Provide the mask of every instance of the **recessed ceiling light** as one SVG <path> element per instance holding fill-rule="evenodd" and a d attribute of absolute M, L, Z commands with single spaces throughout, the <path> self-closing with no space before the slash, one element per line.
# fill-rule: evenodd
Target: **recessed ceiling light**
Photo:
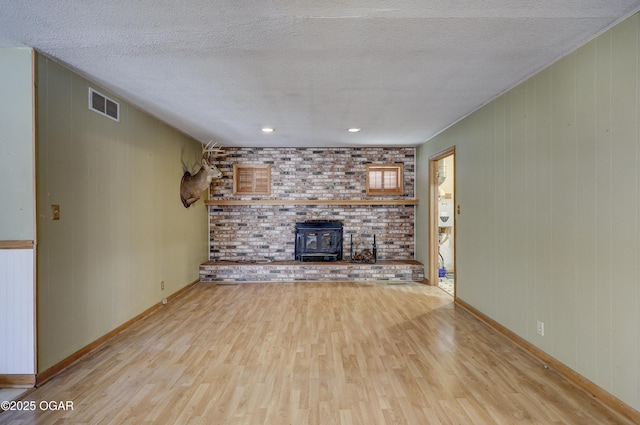
<path fill-rule="evenodd" d="M 362 128 L 350 128 L 346 131 L 353 133 L 356 133 L 362 130 L 360 129 Z"/>
<path fill-rule="evenodd" d="M 260 130 L 262 130 L 262 132 L 267 133 L 272 133 L 274 132 L 274 128 L 270 127 L 264 127 Z"/>

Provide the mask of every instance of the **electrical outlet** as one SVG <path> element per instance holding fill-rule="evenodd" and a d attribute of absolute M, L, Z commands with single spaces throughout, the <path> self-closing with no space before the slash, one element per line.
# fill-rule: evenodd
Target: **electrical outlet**
<path fill-rule="evenodd" d="M 544 336 L 544 322 L 540 321 L 537 321 L 537 334 L 541 336 Z"/>
<path fill-rule="evenodd" d="M 167 304 L 167 300 L 165 297 L 163 300 L 162 298 L 162 302 L 163 306 L 165 304 Z"/>
<path fill-rule="evenodd" d="M 161 281 L 160 287 L 161 285 L 161 290 L 164 290 L 165 289 L 165 285 L 164 281 Z"/>

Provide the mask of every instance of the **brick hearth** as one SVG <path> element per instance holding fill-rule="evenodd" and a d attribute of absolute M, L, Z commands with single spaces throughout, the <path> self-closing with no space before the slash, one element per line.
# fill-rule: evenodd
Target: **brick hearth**
<path fill-rule="evenodd" d="M 368 280 L 407 281 L 425 282 L 424 265 L 416 261 L 410 260 L 386 260 L 371 264 L 360 264 L 347 261 L 327 262 L 310 262 L 288 261 L 256 262 L 209 261 L 200 265 L 200 281 L 205 282 L 264 282 L 287 281 L 336 281 L 355 280 L 359 281 Z"/>

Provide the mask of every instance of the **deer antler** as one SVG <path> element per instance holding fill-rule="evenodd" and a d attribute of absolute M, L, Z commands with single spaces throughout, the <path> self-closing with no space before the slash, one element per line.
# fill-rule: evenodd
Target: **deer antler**
<path fill-rule="evenodd" d="M 203 158 L 207 159 L 207 160 L 213 156 L 216 157 L 225 156 L 229 154 L 225 153 L 224 154 L 222 147 L 216 147 L 216 146 L 218 142 L 213 143 L 215 141 L 211 140 L 203 147 L 202 152 L 202 154 Z"/>

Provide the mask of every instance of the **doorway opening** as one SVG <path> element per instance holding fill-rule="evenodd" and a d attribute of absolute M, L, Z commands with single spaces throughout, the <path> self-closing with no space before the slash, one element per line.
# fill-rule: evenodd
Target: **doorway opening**
<path fill-rule="evenodd" d="M 456 260 L 455 191 L 455 146 L 433 156 L 429 160 L 430 191 L 429 226 L 429 281 L 432 285 L 436 285 L 455 297 L 456 281 Z"/>

